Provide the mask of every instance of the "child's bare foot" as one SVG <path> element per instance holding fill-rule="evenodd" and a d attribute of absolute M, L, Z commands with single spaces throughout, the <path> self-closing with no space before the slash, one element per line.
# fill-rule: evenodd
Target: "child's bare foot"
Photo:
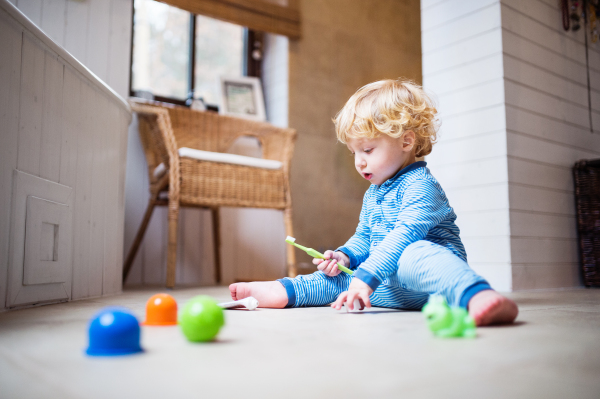
<path fill-rule="evenodd" d="M 239 300 L 251 296 L 257 299 L 261 308 L 284 308 L 288 302 L 288 298 L 286 290 L 280 282 L 276 281 L 270 281 L 268 282 L 233 283 L 229 287 L 233 301 L 234 300 Z"/>
<path fill-rule="evenodd" d="M 468 309 L 469 313 L 473 318 L 478 326 L 484 326 L 494 324 L 512 323 L 518 315 L 518 308 L 515 302 L 505 297 L 493 290 L 483 290 L 472 297 L 468 304 Z"/>

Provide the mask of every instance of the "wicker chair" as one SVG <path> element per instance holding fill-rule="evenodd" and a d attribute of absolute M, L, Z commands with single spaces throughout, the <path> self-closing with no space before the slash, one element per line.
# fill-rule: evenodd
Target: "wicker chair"
<path fill-rule="evenodd" d="M 178 214 L 180 207 L 199 207 L 211 209 L 215 244 L 215 278 L 218 283 L 221 279 L 219 248 L 219 225 L 218 210 L 219 206 L 269 208 L 284 210 L 285 234 L 292 236 L 292 211 L 289 178 L 290 165 L 296 133 L 293 129 L 276 127 L 266 123 L 225 116 L 210 112 L 195 111 L 184 107 L 130 99 L 132 110 L 138 114 L 140 136 L 147 162 L 150 185 L 150 198 L 143 220 L 124 264 L 123 282 L 127 277 L 155 206 L 168 206 L 167 287 L 172 288 L 175 283 Z M 237 138 L 242 136 L 254 136 L 260 141 L 265 159 L 280 161 L 283 166 L 279 169 L 265 169 L 241 165 L 201 160 L 180 156 L 177 150 L 183 147 L 221 153 L 225 152 Z M 292 248 L 288 246 L 286 259 L 288 276 L 296 276 L 295 254 Z M 156 173 L 162 169 L 165 173 Z"/>

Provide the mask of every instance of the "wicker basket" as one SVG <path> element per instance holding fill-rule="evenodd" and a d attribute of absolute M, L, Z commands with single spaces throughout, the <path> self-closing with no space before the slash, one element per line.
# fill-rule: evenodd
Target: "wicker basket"
<path fill-rule="evenodd" d="M 595 160 L 582 160 L 576 163 L 573 169 L 575 185 L 575 194 L 580 255 L 580 259 L 582 270 L 584 285 L 587 287 L 600 287 L 600 159 Z"/>

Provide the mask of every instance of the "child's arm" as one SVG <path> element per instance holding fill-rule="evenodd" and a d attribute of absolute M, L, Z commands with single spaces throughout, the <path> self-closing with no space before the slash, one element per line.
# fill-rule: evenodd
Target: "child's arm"
<path fill-rule="evenodd" d="M 366 283 L 373 291 L 387 278 L 397 273 L 399 260 L 402 253 L 407 246 L 426 237 L 430 230 L 442 222 L 452 211 L 440 186 L 435 180 L 425 179 L 418 179 L 411 183 L 404 193 L 401 199 L 401 207 L 398 219 L 394 228 L 381 242 L 373 252 L 360 266 L 355 273 L 354 276 Z"/>

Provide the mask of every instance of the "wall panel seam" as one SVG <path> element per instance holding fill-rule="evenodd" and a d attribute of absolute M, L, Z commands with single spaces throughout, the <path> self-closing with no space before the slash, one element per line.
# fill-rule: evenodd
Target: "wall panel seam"
<path fill-rule="evenodd" d="M 558 213 L 541 211 L 527 210 L 512 208 L 509 207 L 509 212 L 519 213 L 532 214 L 542 216 L 547 216 L 558 217 L 574 219 L 576 218 L 576 216 L 574 212 L 570 214 Z"/>
<path fill-rule="evenodd" d="M 488 110 L 494 108 L 501 107 L 503 108 L 506 103 L 504 102 L 500 102 L 498 103 L 489 105 L 472 109 L 464 111 L 452 113 L 445 113 L 441 110 L 440 114 L 444 119 L 448 119 L 456 117 L 464 116 L 469 114 L 476 113 L 482 111 Z"/>
<path fill-rule="evenodd" d="M 540 161 L 533 159 L 525 158 L 513 155 L 508 155 L 507 158 L 511 159 L 525 162 L 539 165 L 547 167 L 553 167 L 551 168 L 561 169 L 564 171 L 571 171 L 572 169 L 573 168 L 567 166 L 554 164 L 549 163 Z"/>
<path fill-rule="evenodd" d="M 535 86 L 531 86 L 524 83 L 505 76 L 504 80 L 515 84 L 516 85 L 527 88 L 531 90 L 547 96 L 568 104 L 581 108 L 583 110 L 589 111 L 589 106 L 587 103 L 586 105 L 569 100 L 564 97 L 559 96 L 555 94 L 550 93 L 539 88 Z M 600 109 L 596 109 L 592 108 L 592 112 L 596 113 L 600 115 Z M 507 96 L 507 100 L 511 97 Z M 587 94 L 585 98 L 587 101 Z"/>
<path fill-rule="evenodd" d="M 479 86 L 492 83 L 501 80 L 503 80 L 503 76 L 499 76 L 501 77 L 497 77 L 483 81 L 468 85 L 460 86 L 462 87 L 446 91 L 436 93 L 437 97 L 440 98 L 450 95 L 458 93 L 475 88 L 479 87 Z"/>
<path fill-rule="evenodd" d="M 435 7 L 443 3 L 449 1 L 447 0 L 441 0 L 437 2 L 429 5 L 428 7 L 421 9 L 421 14 L 424 11 L 430 10 L 430 9 Z"/>
<path fill-rule="evenodd" d="M 572 83 L 587 90 L 587 85 L 579 82 L 575 80 L 570 79 L 564 75 L 559 74 L 552 71 L 544 68 L 538 65 L 518 57 L 516 57 L 509 53 L 503 52 L 503 55 L 514 60 L 528 65 L 541 71 L 545 72 L 561 79 L 567 82 Z M 600 89 L 595 89 L 594 87 L 590 87 L 592 91 L 600 94 Z"/>
<path fill-rule="evenodd" d="M 476 137 L 478 138 L 505 132 L 507 128 L 501 128 L 503 129 L 499 129 L 481 133 L 465 136 L 453 138 L 443 139 L 443 141 L 440 141 L 435 144 L 440 144 L 453 143 L 463 141 L 469 141 L 474 138 Z M 471 161 L 469 160 L 470 161 L 466 161 L 456 162 L 452 164 L 461 163 L 467 163 Z"/>
<path fill-rule="evenodd" d="M 427 50 L 428 51 L 422 51 L 422 57 L 432 54 L 438 51 L 445 50 L 449 48 L 462 43 L 469 40 L 494 31 L 501 30 L 501 26 L 497 26 L 483 31 L 477 32 L 470 36 L 465 37 L 453 42 L 447 43 L 446 45 Z"/>
<path fill-rule="evenodd" d="M 546 114 L 541 113 L 512 104 L 505 102 L 503 105 L 525 112 L 527 112 L 540 117 L 557 122 L 562 123 L 566 125 L 580 129 L 589 133 L 589 126 L 580 125 L 561 119 L 556 118 Z M 600 133 L 600 130 L 594 129 L 594 133 Z M 513 131 L 516 133 L 521 133 L 517 131 Z M 586 111 L 590 111 L 587 108 Z M 520 134 L 525 134 L 524 132 Z M 562 145 L 566 145 L 561 143 L 560 143 Z"/>
<path fill-rule="evenodd" d="M 421 31 L 422 35 L 424 33 L 428 33 L 434 31 L 439 28 L 443 27 L 448 24 L 453 23 L 467 17 L 492 7 L 497 6 L 498 3 L 494 2 L 487 5 L 468 12 L 464 14 L 462 14 L 449 20 L 445 21 L 441 24 Z"/>
<path fill-rule="evenodd" d="M 577 238 L 559 237 L 534 236 L 519 236 L 513 235 L 512 234 L 511 239 L 525 239 L 529 240 L 546 241 L 564 241 L 577 242 L 578 240 Z"/>
<path fill-rule="evenodd" d="M 513 186 L 528 188 L 533 188 L 538 190 L 554 192 L 571 195 L 573 194 L 574 190 L 566 190 L 553 188 L 542 186 L 531 184 L 524 183 L 514 182 L 509 181 L 508 185 Z"/>
<path fill-rule="evenodd" d="M 576 58 L 565 56 L 565 54 L 554 50 L 554 48 L 552 47 L 545 46 L 526 37 L 521 35 L 518 33 L 507 28 L 503 26 L 502 28 L 503 32 L 508 32 L 512 34 L 522 40 L 526 41 L 554 54 L 563 58 L 569 60 L 582 66 L 587 69 L 585 62 Z M 590 69 L 596 72 L 600 72 L 600 70 L 594 68 L 590 65 Z M 585 46 L 583 50 L 585 52 Z"/>
<path fill-rule="evenodd" d="M 473 64 L 493 57 L 503 53 L 502 51 L 498 51 L 479 58 L 474 59 L 443 69 L 432 72 L 427 73 L 428 78 L 434 77 L 443 73 L 462 68 L 463 67 L 468 66 Z"/>
<path fill-rule="evenodd" d="M 552 144 L 556 144 L 557 146 L 566 147 L 577 150 L 585 152 L 595 155 L 600 155 L 600 151 L 596 151 L 581 147 L 575 146 L 561 142 L 552 140 L 535 135 L 519 131 L 509 128 L 505 130 L 509 133 L 522 136 Z"/>

